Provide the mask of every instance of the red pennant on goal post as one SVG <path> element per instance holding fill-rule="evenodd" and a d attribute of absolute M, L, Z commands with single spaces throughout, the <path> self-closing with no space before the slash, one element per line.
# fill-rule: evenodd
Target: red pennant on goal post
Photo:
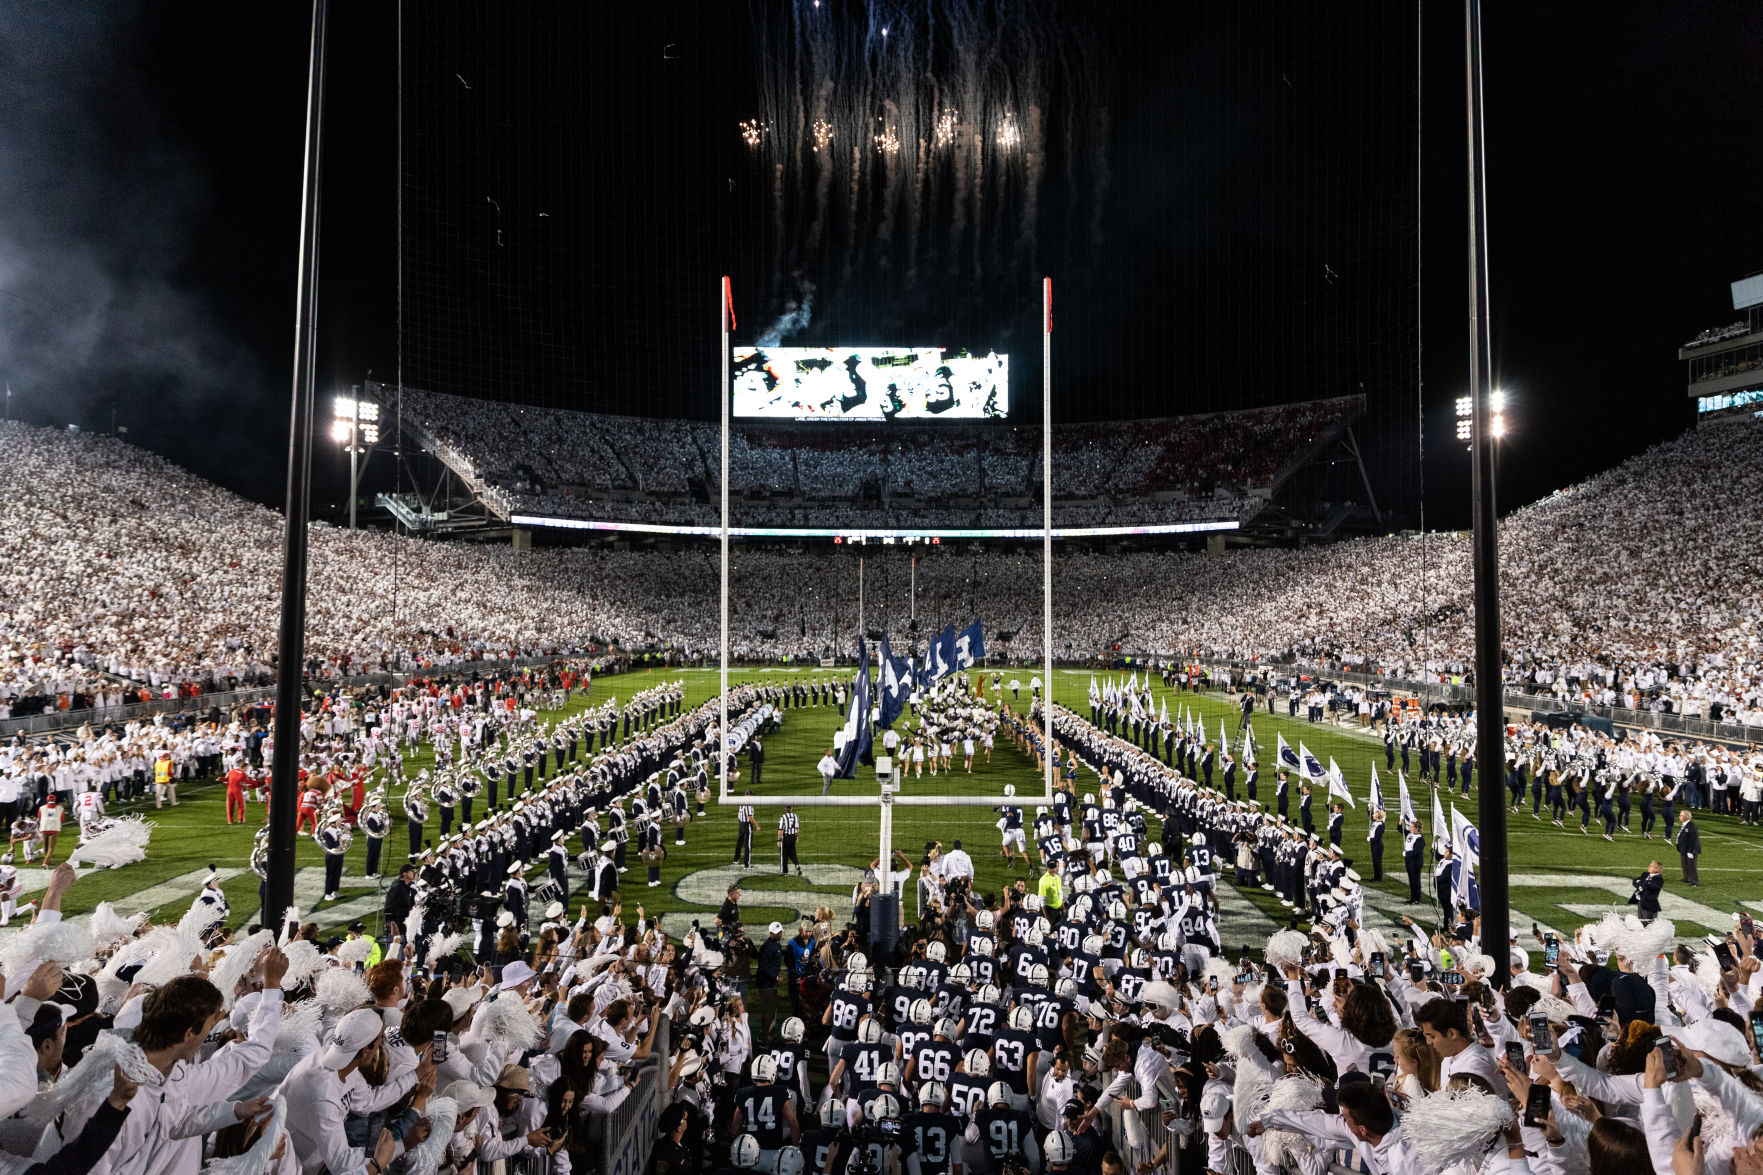
<path fill-rule="evenodd" d="M 731 331 L 737 329 L 735 314 L 732 298 L 732 285 L 729 277 L 725 275 L 722 279 L 723 290 L 725 305 Z"/>
<path fill-rule="evenodd" d="M 1047 333 L 1051 333 L 1053 320 L 1051 306 L 1052 302 L 1051 285 L 1051 278 L 1048 276 L 1043 278 L 1044 288 L 1044 300 L 1045 328 Z"/>

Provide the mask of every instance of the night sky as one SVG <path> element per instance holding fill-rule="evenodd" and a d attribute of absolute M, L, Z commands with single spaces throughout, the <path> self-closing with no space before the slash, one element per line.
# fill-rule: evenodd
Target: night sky
<path fill-rule="evenodd" d="M 283 486 L 309 14 L 297 6 L 183 5 L 65 7 L 3 0 L 0 80 L 0 375 L 12 385 L 11 414 L 37 423 L 111 428 L 249 496 L 278 505 Z M 1674 348 L 1703 329 L 1734 320 L 1727 283 L 1763 267 L 1763 221 L 1754 213 L 1763 175 L 1763 108 L 1753 98 L 1763 11 L 1749 4 L 1622 5 L 1496 6 L 1485 16 L 1493 350 L 1513 425 L 1502 459 L 1501 506 L 1533 500 L 1689 427 L 1693 417 Z M 1196 300 L 1161 313 L 1169 289 L 1244 291 L 1227 217 L 1241 215 L 1242 171 L 1275 178 L 1306 166 L 1303 144 L 1361 135 L 1366 158 L 1399 158 L 1387 136 L 1406 119 L 1385 100 L 1412 85 L 1351 54 L 1386 54 L 1401 43 L 1364 28 L 1363 6 L 1242 5 L 1228 18 L 1129 4 L 1103 7 L 1092 47 L 1108 81 L 1106 245 L 1079 258 L 1071 229 L 1044 232 L 1025 266 L 1047 268 L 1072 301 L 1057 338 L 1056 386 L 1066 358 L 1120 394 L 1100 398 L 1074 377 L 1054 402 L 1060 418 L 1195 411 L 1268 402 L 1289 386 L 1344 390 L 1375 347 L 1401 342 L 1398 318 L 1415 294 L 1356 272 L 1358 230 L 1328 231 L 1354 200 L 1311 202 L 1298 170 L 1305 242 L 1323 241 L 1355 297 L 1331 310 L 1300 267 L 1259 312 L 1271 325 L 1257 337 Z M 558 19 L 543 33 L 553 68 L 579 60 L 587 77 L 554 100 L 570 123 L 530 135 L 534 152 L 564 162 L 510 181 L 560 201 L 561 285 L 588 326 L 582 353 L 565 355 L 570 384 L 535 390 L 535 402 L 708 416 L 715 402 L 688 399 L 707 354 L 697 282 L 728 270 L 755 324 L 780 309 L 767 181 L 730 131 L 755 100 L 758 69 L 747 4 L 670 0 L 610 15 L 602 5 L 520 11 Z M 392 3 L 333 4 L 327 73 L 319 355 L 320 393 L 398 371 L 398 30 Z M 1466 522 L 1468 463 L 1452 436 L 1451 402 L 1467 382 L 1462 13 L 1427 7 L 1421 135 L 1426 514 L 1430 526 Z M 857 341 L 856 332 L 917 336 L 947 324 L 969 341 L 1031 351 L 1032 293 L 940 303 L 847 300 L 803 342 Z M 683 356 L 679 380 L 635 381 L 607 334 Z M 340 498 L 342 463 L 324 440 L 316 448 L 318 515 Z M 521 61 L 485 62 L 482 39 L 456 48 L 457 60 L 518 77 Z M 425 115 L 473 119 L 463 90 Z M 1370 304 L 1335 351 L 1334 315 Z M 1287 217 L 1291 193 L 1266 191 L 1259 215 Z M 1070 194 L 1044 217 L 1072 225 L 1083 202 Z M 471 28 L 423 29 L 427 47 Z M 1380 163 L 1371 186 L 1394 191 L 1397 179 Z M 661 265 L 632 240 L 668 243 Z M 419 338 L 429 357 L 458 338 Z M 1406 360 L 1369 365 L 1393 380 Z M 1206 338 L 1170 340 L 1200 321 Z M 1230 365 L 1205 341 L 1228 341 Z"/>

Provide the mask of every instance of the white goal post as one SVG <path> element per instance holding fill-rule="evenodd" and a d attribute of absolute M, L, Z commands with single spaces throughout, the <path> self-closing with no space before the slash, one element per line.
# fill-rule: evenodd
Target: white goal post
<path fill-rule="evenodd" d="M 1042 425 L 1043 520 L 1041 530 L 1043 603 L 1042 662 L 1043 790 L 1035 795 L 904 794 L 892 783 L 881 783 L 879 794 L 835 795 L 736 794 L 729 788 L 730 762 L 727 740 L 729 724 L 729 589 L 731 377 L 731 334 L 735 324 L 730 279 L 724 275 L 719 288 L 719 315 L 721 328 L 720 559 L 719 753 L 721 761 L 717 800 L 718 805 L 762 807 L 835 808 L 875 807 L 879 816 L 879 857 L 885 869 L 892 854 L 892 807 L 1026 807 L 1050 804 L 1054 795 L 1058 766 L 1052 734 L 1053 682 L 1052 528 L 1051 277 L 1043 277 L 1041 310 L 1043 374 Z"/>

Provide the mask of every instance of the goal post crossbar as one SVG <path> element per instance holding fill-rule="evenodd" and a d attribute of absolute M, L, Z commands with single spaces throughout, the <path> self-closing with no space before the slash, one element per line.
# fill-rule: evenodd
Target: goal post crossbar
<path fill-rule="evenodd" d="M 717 804 L 727 806 L 780 807 L 784 806 L 807 807 L 882 807 L 881 796 L 754 795 L 748 796 L 730 794 L 717 797 Z M 985 807 L 1029 807 L 1046 805 L 1046 796 L 901 795 L 897 793 L 889 801 L 895 806 L 953 807 L 958 806 Z"/>

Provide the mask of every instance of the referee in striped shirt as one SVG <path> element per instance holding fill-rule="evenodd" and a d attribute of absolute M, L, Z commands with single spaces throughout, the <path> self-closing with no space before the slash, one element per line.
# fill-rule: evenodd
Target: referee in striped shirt
<path fill-rule="evenodd" d="M 778 822 L 778 842 L 782 875 L 788 875 L 792 864 L 796 865 L 797 875 L 801 876 L 801 869 L 797 855 L 797 841 L 799 833 L 799 818 L 793 811 L 793 806 L 786 805 L 785 809 Z"/>
<path fill-rule="evenodd" d="M 733 863 L 750 867 L 754 835 L 754 810 L 751 804 L 741 804 L 738 810 L 738 832 Z M 744 794 L 749 797 L 753 794 L 749 788 Z"/>

